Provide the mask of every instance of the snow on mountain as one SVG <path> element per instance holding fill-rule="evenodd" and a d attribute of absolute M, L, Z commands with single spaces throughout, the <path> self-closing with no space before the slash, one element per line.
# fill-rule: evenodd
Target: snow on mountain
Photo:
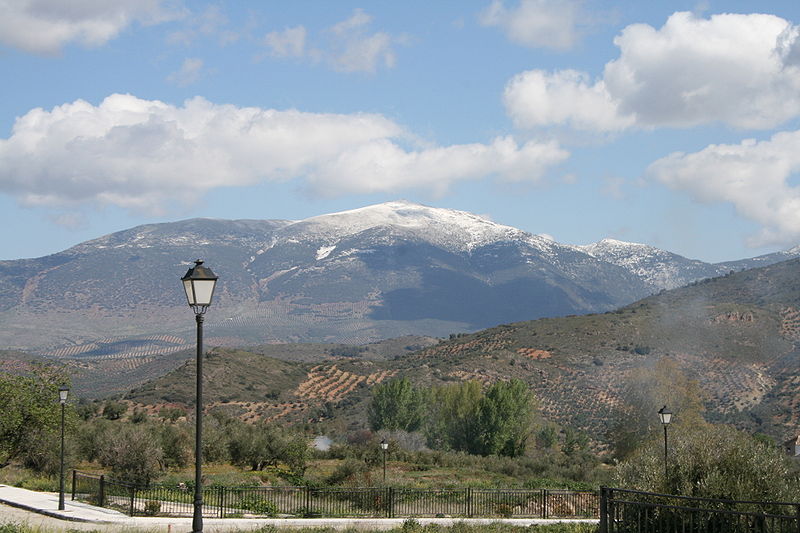
<path fill-rule="evenodd" d="M 307 238 L 318 239 L 333 245 L 342 239 L 371 230 L 382 230 L 384 237 L 409 239 L 428 242 L 451 251 L 468 252 L 481 246 L 500 241 L 529 241 L 538 247 L 549 249 L 549 245 L 545 239 L 533 236 L 519 229 L 495 223 L 477 215 L 457 210 L 429 207 L 405 201 L 394 201 L 357 209 L 309 218 L 289 225 L 278 232 L 279 238 L 287 239 L 301 233 Z"/>
<path fill-rule="evenodd" d="M 688 259 L 679 255 L 644 244 L 626 242 L 608 238 L 595 243 L 576 247 L 596 258 L 624 268 L 642 279 L 655 289 L 670 289 L 685 285 L 692 281 L 721 274 L 723 269 L 711 264 L 700 261 Z"/>

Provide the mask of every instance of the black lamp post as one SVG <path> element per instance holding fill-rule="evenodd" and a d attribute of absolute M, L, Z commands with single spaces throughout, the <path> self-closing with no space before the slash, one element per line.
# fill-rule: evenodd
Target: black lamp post
<path fill-rule="evenodd" d="M 58 510 L 64 510 L 65 508 L 64 496 L 65 492 L 64 469 L 65 441 L 65 405 L 67 400 L 69 389 L 65 386 L 61 386 L 59 389 L 59 401 L 61 405 L 61 431 L 60 464 L 59 497 Z"/>
<path fill-rule="evenodd" d="M 381 442 L 380 444 L 382 449 L 383 455 L 383 481 L 385 485 L 386 479 L 386 456 L 387 450 L 389 445 L 384 438 Z"/>
<path fill-rule="evenodd" d="M 218 277 L 208 268 L 203 266 L 203 260 L 197 259 L 194 266 L 188 270 L 185 276 L 181 278 L 189 305 L 195 313 L 197 326 L 196 396 L 195 480 L 194 493 L 194 508 L 192 528 L 192 533 L 199 533 L 203 532 L 202 512 L 203 500 L 201 483 L 202 473 L 202 412 L 203 408 L 202 393 L 202 383 L 203 323 L 204 315 L 211 302 Z"/>
<path fill-rule="evenodd" d="M 664 430 L 664 455 L 665 477 L 665 482 L 668 474 L 668 458 L 667 435 L 667 426 L 671 423 L 672 413 L 665 404 L 658 412 L 660 420 L 663 426 Z"/>

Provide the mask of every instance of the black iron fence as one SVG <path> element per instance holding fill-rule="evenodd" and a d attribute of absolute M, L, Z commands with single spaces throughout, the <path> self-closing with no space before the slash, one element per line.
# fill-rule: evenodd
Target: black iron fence
<path fill-rule="evenodd" d="M 599 514 L 599 497 L 596 491 L 455 488 L 451 489 L 426 489 L 379 487 L 353 488 L 279 487 L 232 487 L 210 486 L 203 488 L 203 516 L 220 518 L 251 516 L 296 517 L 447 517 L 468 518 L 472 517 L 535 518 L 597 518 Z M 118 509 L 132 516 L 193 516 L 193 489 L 192 485 L 138 487 L 99 475 L 73 471 L 72 482 L 72 499 L 86 501 L 95 505 Z"/>
<path fill-rule="evenodd" d="M 600 533 L 609 533 L 800 533 L 800 503 L 747 501 L 687 497 L 602 487 L 600 493 Z"/>

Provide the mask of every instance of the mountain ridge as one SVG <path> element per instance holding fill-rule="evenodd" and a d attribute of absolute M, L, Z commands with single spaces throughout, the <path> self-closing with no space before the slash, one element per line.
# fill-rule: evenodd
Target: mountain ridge
<path fill-rule="evenodd" d="M 610 240 L 582 246 L 564 244 L 462 211 L 424 206 L 402 200 L 298 220 L 244 220 L 198 219 L 143 225 L 99 237 L 43 258 L 0 261 L 0 346 L 52 353 L 96 354 L 95 342 L 129 347 L 132 339 L 145 346 L 150 338 L 165 336 L 191 342 L 192 332 L 177 280 L 198 256 L 220 276 L 219 294 L 209 314 L 210 341 L 224 346 L 277 342 L 338 342 L 361 343 L 410 334 L 440 337 L 520 320 L 609 311 L 658 291 L 735 270 L 779 261 L 800 253 L 800 248 L 742 261 L 713 265 L 647 246 Z"/>

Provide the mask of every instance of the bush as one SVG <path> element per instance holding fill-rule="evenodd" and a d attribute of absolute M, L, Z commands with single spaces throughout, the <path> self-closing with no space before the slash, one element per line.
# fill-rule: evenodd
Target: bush
<path fill-rule="evenodd" d="M 239 508 L 250 511 L 255 514 L 273 517 L 277 515 L 278 511 L 277 505 L 272 501 L 261 498 L 256 495 L 249 495 L 239 500 Z"/>
<path fill-rule="evenodd" d="M 617 482 L 625 488 L 695 497 L 741 500 L 770 501 L 797 501 L 800 497 L 797 474 L 792 473 L 789 459 L 780 450 L 730 426 L 703 424 L 697 425 L 678 425 L 670 428 L 669 457 L 665 474 L 663 439 L 656 438 L 636 451 L 632 457 L 620 465 L 617 472 Z"/>
<path fill-rule="evenodd" d="M 159 501 L 151 500 L 145 501 L 144 510 L 145 515 L 150 516 L 155 516 L 160 512 L 161 508 L 161 504 Z"/>

